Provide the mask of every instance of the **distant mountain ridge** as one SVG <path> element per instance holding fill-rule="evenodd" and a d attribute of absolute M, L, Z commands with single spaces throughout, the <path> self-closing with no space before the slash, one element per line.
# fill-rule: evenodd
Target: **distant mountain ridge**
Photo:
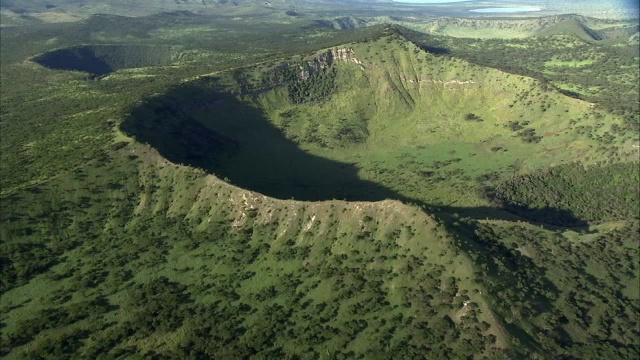
<path fill-rule="evenodd" d="M 638 32 L 638 22 L 633 20 L 621 21 L 598 19 L 575 14 L 538 17 L 522 18 L 469 18 L 447 17 L 439 18 L 425 24 L 413 26 L 428 33 L 461 37 L 472 37 L 484 38 L 497 37 L 512 38 L 536 36 L 565 35 L 571 35 L 587 41 L 593 41 L 623 37 L 627 38 Z"/>
<path fill-rule="evenodd" d="M 164 12 L 181 11 L 189 11 L 200 14 L 230 16 L 277 15 L 281 20 L 289 17 L 374 17 L 405 18 L 429 32 L 458 36 L 456 31 L 469 31 L 479 27 L 495 31 L 501 31 L 514 25 L 505 25 L 505 21 L 523 20 L 514 29 L 517 36 L 528 36 L 531 31 L 537 31 L 557 22 L 544 15 L 575 13 L 603 18 L 638 18 L 624 9 L 626 15 L 620 15 L 613 4 L 608 8 L 603 5 L 596 6 L 597 11 L 583 10 L 582 3 L 564 4 L 548 3 L 540 13 L 522 14 L 502 14 L 500 18 L 489 14 L 469 13 L 469 10 L 487 5 L 481 2 L 470 1 L 449 3 L 404 3 L 391 0 L 203 0 L 144 0 L 138 1 L 116 0 L 107 1 L 93 0 L 23 0 L 5 0 L 0 5 L 0 23 L 3 27 L 33 24 L 43 22 L 63 22 L 76 21 L 91 15 L 101 13 L 128 16 L 142 16 Z M 333 28 L 348 29 L 353 27 L 338 24 Z M 511 4 L 508 2 L 493 2 L 494 6 Z"/>

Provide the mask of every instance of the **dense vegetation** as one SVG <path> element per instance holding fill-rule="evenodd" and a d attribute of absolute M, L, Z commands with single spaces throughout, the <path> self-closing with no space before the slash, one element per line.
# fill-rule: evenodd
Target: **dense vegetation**
<path fill-rule="evenodd" d="M 419 49 L 395 28 L 379 27 L 340 32 L 304 23 L 279 24 L 174 14 L 136 18 L 97 16 L 80 23 L 3 29 L 0 46 L 2 86 L 0 229 L 0 356 L 7 358 L 403 358 L 638 358 L 638 222 L 635 216 L 637 173 L 637 141 L 621 117 L 560 93 L 547 83 L 479 66 L 453 56 L 464 43 L 453 39 Z M 167 49 L 180 45 L 180 57 L 170 66 L 121 69 L 93 79 L 87 73 L 48 69 L 26 59 L 54 50 L 82 44 L 116 44 Z M 525 221 L 548 207 L 575 216 L 549 225 Z M 549 59 L 535 57 L 544 40 L 517 40 L 532 50 L 531 66 Z M 327 46 L 340 48 L 345 56 L 334 62 L 327 61 Z M 499 206 L 484 198 L 489 185 Z"/>
<path fill-rule="evenodd" d="M 302 64 L 287 64 L 273 70 L 264 75 L 263 86 L 268 87 L 272 87 L 284 84 L 287 88 L 289 99 L 294 103 L 301 103 L 325 100 L 335 88 L 336 67 L 327 67 L 317 68 L 304 63 Z"/>
<path fill-rule="evenodd" d="M 514 177 L 498 184 L 495 188 L 489 190 L 488 196 L 500 206 L 532 220 L 561 225 L 569 225 L 573 222 L 586 222 L 593 223 L 638 218 L 640 206 L 640 175 L 638 163 L 620 163 L 601 166 L 593 166 L 586 168 L 579 164 L 574 164 L 554 167 L 533 173 Z"/>
<path fill-rule="evenodd" d="M 518 341 L 520 345 L 535 344 L 536 350 L 526 356 L 530 358 L 546 358 L 551 354 L 560 357 L 595 359 L 612 358 L 631 359 L 640 355 L 637 339 L 640 334 L 638 328 L 640 305 L 638 299 L 639 263 L 640 257 L 637 244 L 639 223 L 635 220 L 605 232 L 579 236 L 573 232 L 549 231 L 527 225 L 486 223 L 473 225 L 466 231 L 474 231 L 469 235 L 474 241 L 461 244 L 480 267 L 477 277 L 486 286 L 493 309 L 504 318 L 507 329 L 514 333 L 520 333 Z"/>

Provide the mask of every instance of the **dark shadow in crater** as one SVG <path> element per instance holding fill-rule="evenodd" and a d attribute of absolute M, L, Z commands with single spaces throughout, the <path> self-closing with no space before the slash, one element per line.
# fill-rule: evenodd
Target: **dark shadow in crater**
<path fill-rule="evenodd" d="M 270 197 L 311 201 L 338 199 L 353 201 L 374 201 L 393 199 L 422 206 L 428 213 L 435 214 L 446 222 L 456 222 L 456 218 L 465 217 L 478 220 L 497 219 L 512 221 L 529 221 L 534 223 L 561 226 L 580 227 L 588 224 L 573 215 L 570 211 L 547 208 L 519 213 L 505 207 L 459 207 L 428 204 L 423 200 L 406 197 L 380 184 L 360 179 L 356 165 L 327 159 L 310 154 L 301 149 L 270 122 L 263 110 L 222 89 L 213 82 L 214 86 L 193 84 L 177 87 L 158 97 L 147 99 L 136 106 L 122 125 L 122 130 L 140 141 L 156 148 L 162 156 L 173 162 L 200 168 L 245 189 L 259 192 Z"/>
<path fill-rule="evenodd" d="M 168 65 L 172 63 L 172 59 L 176 52 L 175 48 L 167 46 L 110 45 L 88 45 L 59 49 L 48 52 L 33 58 L 34 62 L 51 69 L 87 72 L 94 77 L 102 76 L 121 69 Z"/>
<path fill-rule="evenodd" d="M 173 162 L 201 168 L 240 187 L 259 192 L 270 197 L 311 201 L 342 199 L 353 201 L 375 201 L 389 199 L 409 200 L 379 184 L 359 179 L 357 175 L 358 169 L 353 164 L 343 163 L 312 155 L 302 150 L 269 121 L 263 110 L 230 94 L 193 85 L 177 87 L 160 97 L 148 99 L 134 108 L 129 117 L 122 125 L 122 130 L 136 138 L 139 142 L 147 143 L 157 149 L 162 156 Z"/>
<path fill-rule="evenodd" d="M 77 48 L 71 48 L 52 51 L 41 55 L 33 59 L 36 63 L 48 68 L 60 70 L 82 71 L 98 76 L 110 73 L 112 70 L 111 66 L 103 59 L 97 57 L 94 51 L 89 47 L 79 47 Z"/>

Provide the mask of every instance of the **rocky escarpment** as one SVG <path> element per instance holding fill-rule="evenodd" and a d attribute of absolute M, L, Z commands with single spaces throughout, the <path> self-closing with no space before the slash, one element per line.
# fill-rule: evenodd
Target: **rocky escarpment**
<path fill-rule="evenodd" d="M 311 61 L 309 64 L 317 64 L 322 67 L 330 66 L 337 62 L 349 62 L 354 63 L 360 65 L 364 70 L 364 64 L 356 56 L 352 48 L 332 48 L 322 53 Z"/>
<path fill-rule="evenodd" d="M 364 70 L 365 66 L 356 56 L 352 48 L 332 48 L 319 54 L 310 60 L 296 64 L 285 64 L 284 67 L 297 67 L 300 71 L 299 76 L 301 80 L 307 80 L 311 78 L 313 74 L 317 73 L 323 70 L 331 67 L 335 64 L 340 62 L 353 63 L 359 65 Z"/>
<path fill-rule="evenodd" d="M 300 103 L 323 100 L 334 90 L 336 86 L 335 82 L 336 72 L 335 64 L 340 63 L 350 63 L 355 64 L 364 70 L 365 66 L 356 56 L 352 48 L 332 48 L 324 51 L 316 55 L 310 59 L 297 62 L 283 64 L 277 67 L 263 77 L 263 87 L 267 87 L 286 86 L 289 92 L 289 97 L 292 102 L 296 103 Z"/>

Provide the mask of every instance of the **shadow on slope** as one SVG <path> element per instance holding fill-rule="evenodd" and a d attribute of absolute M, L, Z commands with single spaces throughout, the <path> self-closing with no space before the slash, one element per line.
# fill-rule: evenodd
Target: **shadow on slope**
<path fill-rule="evenodd" d="M 496 207 L 484 206 L 472 207 L 439 206 L 431 208 L 431 212 L 438 214 L 443 218 L 448 218 L 452 214 L 457 214 L 455 218 L 450 218 L 451 222 L 457 221 L 457 218 L 469 218 L 475 220 L 502 220 L 516 222 L 524 221 L 536 225 L 542 225 L 554 227 L 588 228 L 589 223 L 575 215 L 573 211 L 565 209 L 560 209 L 552 207 L 547 207 L 538 209 L 532 208 L 525 208 L 515 209 L 504 206 L 496 205 Z"/>
<path fill-rule="evenodd" d="M 311 201 L 342 199 L 353 201 L 377 201 L 387 199 L 408 200 L 381 185 L 359 179 L 358 170 L 353 164 L 342 163 L 315 156 L 303 151 L 268 120 L 264 112 L 248 102 L 239 99 L 231 94 L 190 85 L 176 88 L 160 97 L 150 99 L 137 106 L 122 126 L 123 131 L 133 136 L 140 142 L 147 143 L 157 149 L 162 156 L 173 162 L 201 168 L 242 188 L 259 192 L 270 197 Z"/>

